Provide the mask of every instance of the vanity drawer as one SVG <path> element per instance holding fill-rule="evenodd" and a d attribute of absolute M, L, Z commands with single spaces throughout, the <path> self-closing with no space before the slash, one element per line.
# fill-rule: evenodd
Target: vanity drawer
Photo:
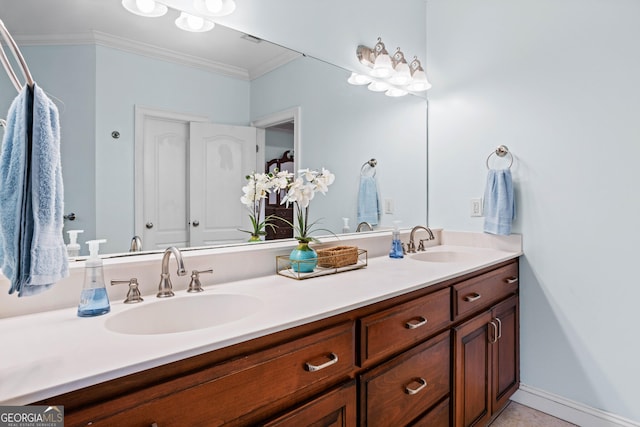
<path fill-rule="evenodd" d="M 487 307 L 501 299 L 516 292 L 518 288 L 518 263 L 515 262 L 490 272 L 457 284 L 453 286 L 454 316 L 456 319 L 465 315 Z"/>
<path fill-rule="evenodd" d="M 359 326 L 362 339 L 361 345 L 360 360 L 361 365 L 366 362 L 380 359 L 408 348 L 412 345 L 423 340 L 448 326 L 451 321 L 450 300 L 451 290 L 446 288 L 413 300 L 359 319 Z"/>
<path fill-rule="evenodd" d="M 447 331 L 419 345 L 360 376 L 361 388 L 361 414 L 360 425 L 372 427 L 379 426 L 396 426 L 405 425 L 423 413 L 448 394 L 450 386 L 450 333 Z"/>
<path fill-rule="evenodd" d="M 110 401 L 93 408 L 91 417 L 73 417 L 84 425 L 91 421 L 93 426 L 148 426 L 155 423 L 159 426 L 176 425 L 205 425 L 209 426 L 230 425 L 238 426 L 251 425 L 311 396 L 319 390 L 348 379 L 354 368 L 354 333 L 353 322 L 348 322 L 266 350 L 228 361 L 210 368 L 116 399 L 111 406 Z M 122 405 L 128 401 L 129 408 L 119 412 L 117 407 Z"/>

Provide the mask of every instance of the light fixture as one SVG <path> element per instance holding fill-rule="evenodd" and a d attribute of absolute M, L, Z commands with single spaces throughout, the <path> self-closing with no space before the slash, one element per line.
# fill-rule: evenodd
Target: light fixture
<path fill-rule="evenodd" d="M 195 10 L 200 13 L 207 16 L 225 16 L 231 14 L 236 9 L 236 4 L 234 0 L 194 0 L 193 3 Z"/>
<path fill-rule="evenodd" d="M 419 61 L 416 56 L 409 65 L 399 46 L 393 56 L 389 56 L 383 41 L 379 37 L 373 49 L 363 45 L 359 45 L 356 51 L 357 58 L 367 69 L 367 73 L 352 72 L 347 82 L 354 85 L 363 85 L 368 84 L 368 89 L 377 92 L 385 92 L 386 96 L 395 97 L 403 96 L 411 92 L 419 92 L 428 90 L 431 86 Z"/>
<path fill-rule="evenodd" d="M 149 17 L 157 17 L 162 16 L 166 14 L 168 10 L 167 6 L 159 3 L 154 0 L 122 0 L 122 6 L 130 12 L 140 16 Z"/>
<path fill-rule="evenodd" d="M 394 71 L 391 59 L 386 49 L 384 44 L 381 40 L 379 37 L 377 42 L 374 48 L 374 52 L 375 58 L 373 64 L 373 68 L 370 73 L 372 76 L 380 78 L 387 78 L 391 76 Z"/>
<path fill-rule="evenodd" d="M 401 50 L 399 47 L 393 56 L 392 61 L 394 65 L 394 72 L 389 78 L 389 82 L 394 85 L 404 86 L 410 83 L 412 78 L 409 66 L 407 63 Z"/>
<path fill-rule="evenodd" d="M 122 4 L 125 9 L 134 14 L 146 17 L 158 17 L 166 14 L 169 8 L 179 11 L 180 15 L 175 21 L 176 26 L 183 30 L 193 32 L 204 32 L 213 29 L 215 25 L 212 18 L 229 15 L 234 12 L 236 5 L 235 0 L 122 0 Z"/>
<path fill-rule="evenodd" d="M 180 16 L 174 21 L 177 27 L 183 30 L 193 32 L 205 32 L 210 30 L 214 28 L 214 23 L 199 16 L 196 16 L 185 12 L 181 12 Z"/>
<path fill-rule="evenodd" d="M 427 79 L 426 74 L 421 65 L 419 60 L 415 56 L 413 60 L 410 65 L 412 77 L 411 82 L 407 85 L 407 89 L 411 91 L 424 91 L 428 90 L 432 86 Z"/>
<path fill-rule="evenodd" d="M 382 81 L 376 81 L 378 80 L 370 82 L 367 88 L 371 91 L 378 92 L 384 92 L 390 89 L 390 85 L 386 82 Z"/>
<path fill-rule="evenodd" d="M 372 82 L 372 80 L 370 77 L 363 74 L 359 74 L 354 72 L 352 72 L 350 78 L 349 76 L 348 83 L 349 83 L 353 85 L 363 85 L 368 84 Z"/>

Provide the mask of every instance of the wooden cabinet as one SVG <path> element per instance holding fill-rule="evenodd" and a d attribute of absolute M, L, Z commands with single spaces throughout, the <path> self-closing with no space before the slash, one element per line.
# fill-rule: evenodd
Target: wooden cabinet
<path fill-rule="evenodd" d="M 427 426 L 431 427 L 485 425 L 507 401 L 519 385 L 518 286 L 518 261 L 513 260 L 393 298 L 283 331 L 35 403 L 65 406 L 66 426 L 149 426 L 156 422 L 158 427 L 194 425 L 203 426 L 262 426 L 273 427 L 304 426 Z"/>
<path fill-rule="evenodd" d="M 453 393 L 454 397 L 453 426 L 458 427 L 487 424 L 493 414 L 503 406 L 519 386 L 519 377 L 518 296 L 514 295 L 490 309 L 482 312 L 471 319 L 454 328 L 453 342 L 454 370 Z"/>
<path fill-rule="evenodd" d="M 448 287 L 405 303 L 396 305 L 388 309 L 380 311 L 360 319 L 359 326 L 361 341 L 361 367 L 372 361 L 378 361 L 385 357 L 406 349 L 445 328 L 451 323 L 451 311 L 450 306 L 451 292 Z"/>
<path fill-rule="evenodd" d="M 196 425 L 218 426 L 225 425 L 253 425 L 279 406 L 287 407 L 308 389 L 317 388 L 323 384 L 331 385 L 348 377 L 355 367 L 353 323 L 348 322 L 260 352 L 216 365 L 201 371 L 136 392 L 91 409 L 86 414 L 83 410 L 68 417 L 66 425 L 119 426 L 148 426 L 154 423 L 161 427 Z M 114 414 L 120 408 L 124 409 Z"/>
<path fill-rule="evenodd" d="M 372 427 L 381 426 L 403 426 L 417 418 L 449 393 L 450 383 L 450 332 L 447 330 L 439 335 L 407 351 L 361 376 L 361 402 L 360 425 Z"/>
<path fill-rule="evenodd" d="M 266 427 L 299 427 L 303 426 L 314 427 L 357 427 L 357 415 L 356 386 L 355 381 L 351 381 L 340 387 L 330 391 L 296 409 L 290 411 L 274 420 L 263 425 Z"/>

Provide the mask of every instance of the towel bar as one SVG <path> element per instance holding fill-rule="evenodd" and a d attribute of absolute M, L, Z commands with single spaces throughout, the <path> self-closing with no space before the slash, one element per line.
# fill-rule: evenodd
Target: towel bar
<path fill-rule="evenodd" d="M 513 163 L 514 158 L 507 146 L 503 145 L 499 145 L 494 152 L 490 153 L 486 160 L 486 163 L 487 169 L 491 169 L 489 165 L 489 161 L 492 155 L 496 154 L 495 155 L 502 158 L 509 154 L 510 158 L 510 162 L 508 166 L 509 170 L 510 169 Z"/>

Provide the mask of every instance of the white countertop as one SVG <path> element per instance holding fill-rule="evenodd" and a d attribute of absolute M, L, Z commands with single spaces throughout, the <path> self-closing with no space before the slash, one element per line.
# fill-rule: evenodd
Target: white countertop
<path fill-rule="evenodd" d="M 429 251 L 462 251 L 470 254 L 469 259 L 462 262 L 427 262 L 411 259 L 411 255 L 399 260 L 386 257 L 370 258 L 366 268 L 299 281 L 276 275 L 209 286 L 201 294 L 188 294 L 184 290 L 176 292 L 175 298 L 197 298 L 201 295 L 222 294 L 244 294 L 259 298 L 262 304 L 255 312 L 239 320 L 208 328 L 179 333 L 150 335 L 127 335 L 112 332 L 105 327 L 105 321 L 115 314 L 147 304 L 162 304 L 164 300 L 148 297 L 140 304 L 126 304 L 111 301 L 111 313 L 93 318 L 78 318 L 75 308 L 71 308 L 0 319 L 0 334 L 3 349 L 0 355 L 0 405 L 22 405 L 193 356 L 341 313 L 422 288 L 520 256 L 523 253 L 476 247 L 443 245 L 426 249 Z M 167 322 L 171 322 L 171 313 L 167 313 Z"/>

